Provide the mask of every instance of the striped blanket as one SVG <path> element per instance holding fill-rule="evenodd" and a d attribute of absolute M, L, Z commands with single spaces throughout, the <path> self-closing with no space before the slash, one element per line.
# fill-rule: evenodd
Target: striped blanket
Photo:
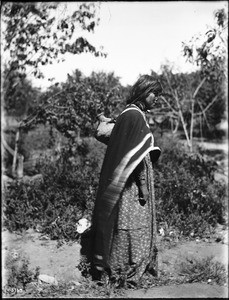
<path fill-rule="evenodd" d="M 152 163 L 157 161 L 161 152 L 159 148 L 154 146 L 154 138 L 146 121 L 144 113 L 135 105 L 129 105 L 119 116 L 112 131 L 107 148 L 100 175 L 99 185 L 92 220 L 92 229 L 93 239 L 92 243 L 93 259 L 95 266 L 99 269 L 109 268 L 109 258 L 112 245 L 113 233 L 114 231 L 118 213 L 118 201 L 128 178 L 136 167 L 145 156 L 150 153 Z"/>

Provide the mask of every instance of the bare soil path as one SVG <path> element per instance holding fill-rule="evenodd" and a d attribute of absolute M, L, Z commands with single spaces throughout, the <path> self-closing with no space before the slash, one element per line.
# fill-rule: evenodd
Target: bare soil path
<path fill-rule="evenodd" d="M 76 242 L 72 243 L 64 243 L 61 245 L 56 241 L 51 240 L 37 232 L 30 230 L 21 235 L 14 233 L 10 233 L 7 231 L 2 231 L 2 248 L 3 258 L 8 253 L 16 254 L 21 257 L 25 257 L 29 259 L 29 266 L 32 270 L 39 266 L 40 268 L 40 274 L 44 274 L 55 277 L 60 282 L 81 282 L 82 277 L 77 267 L 80 260 L 80 244 Z M 159 270 L 171 275 L 173 277 L 177 276 L 179 270 L 177 269 L 178 263 L 187 258 L 204 258 L 213 256 L 215 260 L 224 264 L 227 269 L 228 265 L 228 238 L 227 231 L 220 231 L 221 236 L 220 241 L 216 243 L 215 238 L 203 241 L 199 240 L 185 241 L 179 242 L 172 246 L 159 247 Z M 199 298 L 203 297 L 208 298 L 215 297 L 228 298 L 228 286 L 221 286 L 198 282 L 199 283 L 161 286 L 151 288 L 147 290 L 127 290 L 124 298 Z M 3 270 L 3 282 L 7 275 Z M 76 294 L 74 298 L 80 298 Z"/>

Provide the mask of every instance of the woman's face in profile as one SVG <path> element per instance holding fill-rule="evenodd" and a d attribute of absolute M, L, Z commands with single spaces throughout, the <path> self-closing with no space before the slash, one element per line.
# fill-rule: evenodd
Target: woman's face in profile
<path fill-rule="evenodd" d="M 155 95 L 154 93 L 150 93 L 146 99 L 145 101 L 147 110 L 151 110 L 155 105 L 159 97 L 155 96 Z"/>

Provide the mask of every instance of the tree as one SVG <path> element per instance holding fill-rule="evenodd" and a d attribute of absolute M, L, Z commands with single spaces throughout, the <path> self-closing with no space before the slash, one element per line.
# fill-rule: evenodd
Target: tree
<path fill-rule="evenodd" d="M 215 25 L 209 28 L 205 34 L 193 36 L 191 40 L 187 43 L 183 43 L 183 47 L 184 55 L 190 62 L 199 67 L 202 79 L 205 78 L 206 84 L 209 84 L 212 90 L 214 90 L 218 97 L 210 99 L 214 102 L 208 107 L 208 113 L 202 104 L 204 120 L 211 119 L 206 122 L 210 123 L 214 126 L 223 119 L 227 119 L 227 89 L 228 79 L 227 75 L 228 69 L 227 61 L 228 37 L 228 13 L 223 9 L 214 11 Z M 210 132 L 214 132 L 213 128 Z"/>
<path fill-rule="evenodd" d="M 97 7 L 95 3 L 72 3 L 50 2 L 47 3 L 43 2 L 28 3 L 18 2 L 3 2 L 1 7 L 2 27 L 2 53 L 4 53 L 2 60 L 2 66 L 4 71 L 3 82 L 8 81 L 13 85 L 2 84 L 2 99 L 4 100 L 6 109 L 14 106 L 15 112 L 22 102 L 25 103 L 25 99 L 24 95 L 19 96 L 21 88 L 27 79 L 33 76 L 39 78 L 43 77 L 40 67 L 47 64 L 52 64 L 54 60 L 58 62 L 64 60 L 64 54 L 69 53 L 74 55 L 84 52 L 89 52 L 96 56 L 106 56 L 106 54 L 97 49 L 83 37 L 83 32 L 93 32 L 95 28 L 99 23 L 99 19 L 96 15 L 97 11 Z M 68 7 L 72 8 L 71 12 Z"/>
<path fill-rule="evenodd" d="M 165 90 L 166 97 L 162 97 L 162 99 L 166 105 L 163 110 L 163 115 L 170 120 L 171 124 L 171 128 L 174 134 L 181 127 L 185 135 L 189 149 L 192 151 L 193 130 L 196 122 L 195 115 L 200 112 L 200 108 L 195 106 L 196 102 L 200 99 L 200 91 L 204 84 L 205 80 L 201 80 L 199 72 L 187 74 L 180 73 L 174 74 L 171 67 L 167 65 L 161 67 L 162 69 L 162 73 L 160 77 Z M 175 122 L 175 128 L 173 127 Z"/>
<path fill-rule="evenodd" d="M 223 9 L 219 9 L 214 12 L 215 25 L 211 27 L 203 34 L 194 35 L 188 43 L 183 42 L 182 46 L 184 55 L 187 59 L 189 61 L 197 66 L 199 66 L 203 77 L 206 77 L 207 80 L 213 80 L 217 83 L 221 83 L 223 79 L 227 79 L 227 58 L 228 36 L 228 13 Z"/>
<path fill-rule="evenodd" d="M 4 97 L 3 108 L 5 112 L 8 116 L 13 116 L 19 120 L 31 113 L 33 109 L 37 104 L 39 97 L 41 91 L 37 88 L 33 87 L 31 82 L 26 78 L 20 78 L 20 74 L 17 70 L 10 72 L 6 79 L 6 74 L 10 71 L 7 69 L 5 69 L 2 76 L 2 88 L 4 91 Z"/>
<path fill-rule="evenodd" d="M 222 37 L 227 25 L 226 18 L 226 14 L 222 9 L 214 13 L 217 20 L 217 27 L 213 28 L 201 37 L 197 36 L 193 37 L 189 43 L 183 43 L 184 55 L 194 64 L 199 65 L 199 70 L 190 74 L 173 74 L 171 66 L 162 66 L 162 72 L 161 79 L 167 96 L 163 99 L 166 106 L 163 111 L 170 120 L 176 122 L 176 131 L 181 124 L 189 147 L 192 152 L 192 142 L 195 127 L 200 132 L 199 135 L 203 136 L 203 128 L 206 136 L 217 132 L 216 126 L 225 115 L 226 98 L 225 89 L 225 85 L 227 81 L 226 62 L 226 48 L 227 40 Z"/>
<path fill-rule="evenodd" d="M 21 128 L 29 128 L 40 122 L 48 122 L 59 131 L 67 137 L 70 138 L 75 136 L 75 132 L 80 132 L 81 135 L 86 136 L 90 136 L 93 132 L 97 119 L 97 115 L 102 112 L 113 117 L 121 110 L 124 103 L 122 94 L 123 88 L 120 83 L 118 77 L 115 77 L 114 73 L 107 74 L 103 72 L 96 73 L 94 72 L 88 77 L 84 76 L 79 70 L 75 70 L 72 75 L 68 75 L 67 82 L 51 86 L 47 92 L 42 95 L 41 104 L 37 109 L 36 113 L 24 119 L 21 124 Z"/>
<path fill-rule="evenodd" d="M 83 37 L 83 32 L 93 32 L 95 27 L 100 23 L 96 13 L 98 4 L 94 3 L 74 3 L 70 12 L 67 6 L 71 4 L 48 2 L 50 3 L 41 2 L 29 3 L 17 2 L 1 2 L 2 38 L 1 48 L 4 55 L 1 60 L 1 64 L 3 68 L 4 74 L 2 78 L 4 82 L 1 87 L 2 99 L 7 113 L 12 112 L 19 117 L 24 117 L 28 111 L 31 102 L 30 100 L 33 90 L 28 80 L 31 75 L 41 79 L 43 75 L 40 67 L 47 64 L 51 64 L 54 60 L 58 62 L 64 60 L 64 53 L 78 54 L 85 52 L 89 52 L 96 56 L 107 56 L 100 50 L 96 49 L 87 39 Z M 21 126 L 19 126 L 16 135 L 14 158 L 14 166 L 19 156 L 17 147 L 20 139 Z M 38 121 L 44 121 L 47 113 L 38 106 L 34 113 L 38 112 Z"/>
<path fill-rule="evenodd" d="M 66 53 L 79 54 L 83 52 L 89 52 L 97 56 L 106 54 L 95 48 L 87 39 L 82 36 L 83 31 L 93 32 L 99 21 L 96 15 L 96 4 L 83 2 L 72 5 L 71 13 L 68 8 L 73 3 L 49 2 L 31 2 L 25 3 L 21 2 L 3 2 L 1 9 L 3 32 L 2 36 L 4 56 L 6 65 L 9 70 L 8 74 L 13 71 L 18 70 L 22 77 L 26 77 L 29 68 L 30 74 L 41 79 L 43 75 L 40 69 L 41 65 L 51 64 L 54 60 L 58 62 L 64 59 L 63 55 Z"/>

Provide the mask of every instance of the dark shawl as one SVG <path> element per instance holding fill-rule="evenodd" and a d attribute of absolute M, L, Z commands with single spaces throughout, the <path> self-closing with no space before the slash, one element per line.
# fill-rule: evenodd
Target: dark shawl
<path fill-rule="evenodd" d="M 111 250 L 114 226 L 117 218 L 118 208 L 118 202 L 127 180 L 130 175 L 145 156 L 150 152 L 151 159 L 152 163 L 158 160 L 161 151 L 158 147 L 154 147 L 154 138 L 145 119 L 145 117 L 141 110 L 136 105 L 130 105 L 121 113 L 117 119 L 111 134 L 101 171 L 99 184 L 92 221 L 92 229 L 93 239 L 92 250 L 94 254 L 93 259 L 95 265 L 105 268 L 109 267 L 109 258 Z"/>

